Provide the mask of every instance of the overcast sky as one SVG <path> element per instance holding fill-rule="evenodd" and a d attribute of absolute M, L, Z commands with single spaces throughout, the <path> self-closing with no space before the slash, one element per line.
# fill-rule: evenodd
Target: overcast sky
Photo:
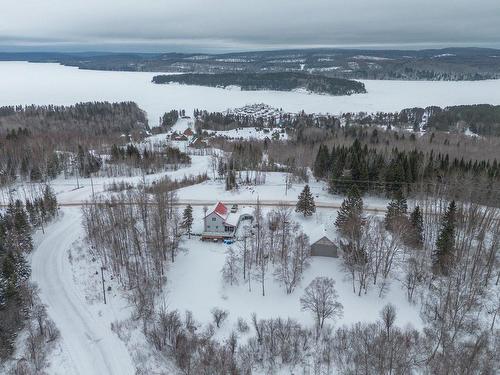
<path fill-rule="evenodd" d="M 213 51 L 263 49 L 297 47 L 400 47 L 415 48 L 454 46 L 481 46 L 500 47 L 500 0 L 244 0 L 1 0 L 0 15 L 0 50 L 115 50 L 146 51 L 187 51 L 194 50 Z"/>

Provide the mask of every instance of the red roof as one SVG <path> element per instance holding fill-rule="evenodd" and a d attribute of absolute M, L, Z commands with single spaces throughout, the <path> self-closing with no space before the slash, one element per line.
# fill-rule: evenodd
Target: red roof
<path fill-rule="evenodd" d="M 227 211 L 227 207 L 223 204 L 220 202 L 218 202 L 214 210 L 214 212 L 215 212 L 222 216 L 226 215 Z"/>
<path fill-rule="evenodd" d="M 184 132 L 183 134 L 187 136 L 191 136 L 194 135 L 193 131 L 189 128 L 187 128 Z"/>

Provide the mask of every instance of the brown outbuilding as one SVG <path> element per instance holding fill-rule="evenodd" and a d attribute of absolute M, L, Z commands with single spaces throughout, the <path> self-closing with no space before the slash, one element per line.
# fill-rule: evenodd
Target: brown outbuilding
<path fill-rule="evenodd" d="M 332 241 L 325 236 L 317 241 L 311 245 L 311 256 L 316 256 L 331 257 L 338 258 L 338 249 L 337 245 L 332 242 Z"/>

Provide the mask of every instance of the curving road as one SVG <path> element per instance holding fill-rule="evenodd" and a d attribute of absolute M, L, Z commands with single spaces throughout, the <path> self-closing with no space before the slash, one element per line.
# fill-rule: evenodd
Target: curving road
<path fill-rule="evenodd" d="M 79 375 L 128 375 L 136 372 L 125 344 L 112 332 L 110 326 L 104 322 L 87 308 L 87 303 L 74 282 L 68 258 L 68 250 L 81 234 L 81 211 L 77 208 L 65 208 L 63 217 L 48 227 L 42 241 L 34 252 L 32 260 L 32 280 L 37 283 L 40 289 L 40 296 L 43 303 L 47 305 L 48 314 L 58 327 L 61 333 L 63 350 L 69 358 L 72 368 L 64 370 Z"/>

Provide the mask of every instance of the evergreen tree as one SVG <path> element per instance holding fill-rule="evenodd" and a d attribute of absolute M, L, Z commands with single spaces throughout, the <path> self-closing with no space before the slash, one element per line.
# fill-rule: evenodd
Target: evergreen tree
<path fill-rule="evenodd" d="M 323 178 L 327 175 L 330 158 L 328 147 L 325 145 L 320 145 L 315 161 L 313 171 L 315 177 L 319 179 Z"/>
<path fill-rule="evenodd" d="M 4 285 L 3 295 L 5 300 L 10 298 L 15 295 L 17 282 L 17 277 L 16 273 L 14 257 L 12 252 L 10 252 L 4 257 L 1 272 L 2 277 Z"/>
<path fill-rule="evenodd" d="M 111 160 L 113 161 L 117 161 L 121 159 L 122 159 L 122 155 L 121 150 L 116 144 L 113 144 L 111 148 Z"/>
<path fill-rule="evenodd" d="M 14 248 L 18 249 L 18 252 L 32 252 L 33 246 L 31 236 L 31 224 L 30 226 L 28 215 L 24 209 L 22 202 L 17 199 L 15 203 L 10 203 L 7 209 L 6 218 L 6 225 L 5 244 L 6 248 L 10 249 Z"/>
<path fill-rule="evenodd" d="M 9 299 L 16 295 L 20 284 L 28 279 L 30 275 L 30 268 L 24 257 L 23 253 L 17 253 L 10 251 L 4 259 L 1 271 L 1 277 L 5 284 L 4 295 L 5 300 Z"/>
<path fill-rule="evenodd" d="M 303 213 L 304 217 L 308 216 L 312 216 L 312 215 L 316 210 L 314 198 L 310 190 L 309 185 L 306 184 L 303 190 L 298 197 L 298 201 L 296 205 L 296 212 Z"/>
<path fill-rule="evenodd" d="M 7 298 L 8 281 L 5 278 L 1 272 L 0 275 L 0 309 L 6 304 Z"/>
<path fill-rule="evenodd" d="M 80 175 L 87 178 L 93 173 L 97 172 L 100 170 L 102 163 L 102 159 L 85 149 L 80 145 L 78 145 L 77 158 L 77 164 Z M 140 154 L 136 147 L 131 145 L 127 145 L 127 152 L 129 147 L 133 148 L 134 155 L 138 155 L 138 160 L 140 160 Z"/>
<path fill-rule="evenodd" d="M 191 230 L 193 222 L 192 206 L 188 204 L 185 209 L 183 213 L 183 215 L 182 228 L 186 230 L 190 239 Z"/>
<path fill-rule="evenodd" d="M 421 210 L 418 204 L 414 209 L 410 215 L 411 235 L 411 242 L 416 246 L 421 247 L 423 244 L 423 218 Z"/>
<path fill-rule="evenodd" d="M 43 200 L 44 206 L 47 211 L 47 215 L 51 218 L 55 216 L 57 213 L 57 209 L 58 205 L 56 196 L 52 189 L 49 185 L 46 185 L 44 189 Z"/>
<path fill-rule="evenodd" d="M 27 213 L 28 213 L 30 223 L 33 228 L 35 228 L 39 226 L 40 222 L 39 217 L 39 213 L 36 206 L 36 202 L 35 200 L 35 204 L 32 204 L 30 200 L 26 200 L 26 205 L 25 205 Z"/>
<path fill-rule="evenodd" d="M 218 164 L 218 174 L 220 178 L 223 178 L 225 176 L 227 167 L 225 163 L 221 160 L 220 160 Z"/>
<path fill-rule="evenodd" d="M 366 182 L 368 179 L 368 171 L 367 164 L 366 160 L 364 156 L 368 154 L 368 150 L 366 146 L 362 149 L 360 141 L 356 139 L 353 144 L 351 148 L 350 161 L 350 178 L 352 179 L 351 184 L 356 184 L 359 189 L 363 190 L 368 188 Z"/>
<path fill-rule="evenodd" d="M 359 231 L 364 221 L 363 216 L 363 202 L 358 188 L 354 185 L 350 190 L 347 196 L 342 203 L 337 216 L 335 223 L 335 225 L 341 233 L 346 234 L 352 229 Z"/>
<path fill-rule="evenodd" d="M 230 169 L 227 174 L 226 177 L 226 189 L 227 191 L 231 190 L 237 186 L 236 181 L 236 175 L 233 169 Z"/>
<path fill-rule="evenodd" d="M 30 173 L 30 181 L 41 181 L 42 179 L 42 175 L 38 165 L 34 165 L 31 170 Z"/>
<path fill-rule="evenodd" d="M 4 242 L 7 228 L 6 223 L 5 217 L 0 213 L 0 256 L 2 255 L 4 248 Z"/>
<path fill-rule="evenodd" d="M 47 176 L 51 179 L 52 179 L 56 178 L 59 173 L 61 172 L 62 168 L 59 158 L 58 154 L 54 152 L 49 156 L 49 158 L 47 162 Z"/>
<path fill-rule="evenodd" d="M 35 201 L 35 205 L 39 214 L 40 220 L 41 225 L 42 223 L 42 230 L 43 228 L 43 224 L 46 223 L 47 219 L 49 218 L 49 214 L 46 206 L 45 203 L 44 199 L 40 198 L 39 198 Z"/>
<path fill-rule="evenodd" d="M 399 189 L 399 191 L 395 193 L 394 199 L 388 204 L 385 219 L 385 226 L 387 230 L 394 230 L 396 224 L 401 223 L 407 219 L 406 215 L 407 213 L 407 200 Z"/>
<path fill-rule="evenodd" d="M 436 249 L 434 253 L 434 270 L 439 273 L 446 275 L 448 274 L 449 268 L 452 262 L 455 242 L 456 214 L 457 208 L 454 200 L 450 202 L 450 203 L 443 217 L 441 224 L 441 229 L 436 244 Z"/>

